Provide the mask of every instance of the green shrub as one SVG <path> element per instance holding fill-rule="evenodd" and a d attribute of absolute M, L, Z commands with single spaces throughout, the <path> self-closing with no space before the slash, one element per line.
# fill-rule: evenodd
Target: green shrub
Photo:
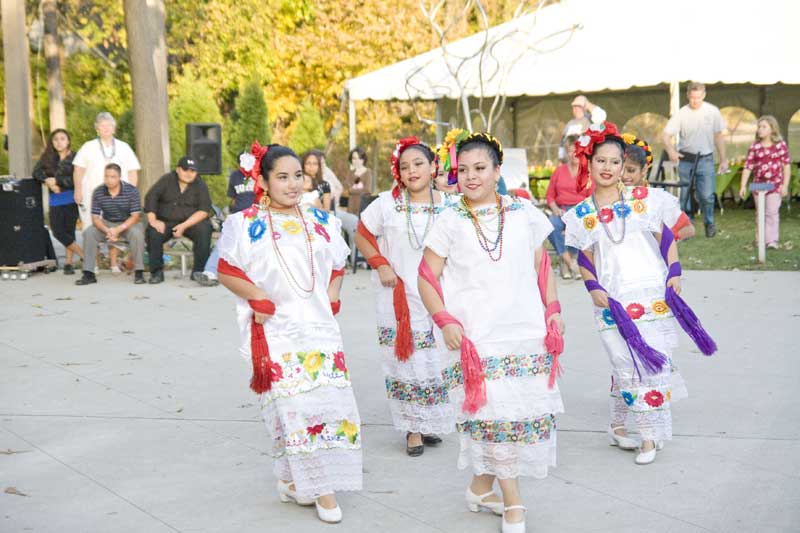
<path fill-rule="evenodd" d="M 235 100 L 229 123 L 229 137 L 227 147 L 228 154 L 236 161 L 240 152 L 249 148 L 253 141 L 257 140 L 263 145 L 271 143 L 272 133 L 269 122 L 267 105 L 264 96 L 260 81 L 256 77 L 246 83 Z"/>
<path fill-rule="evenodd" d="M 324 149 L 327 142 L 324 126 L 324 122 L 322 117 L 318 111 L 309 100 L 305 100 L 301 106 L 294 120 L 290 125 L 288 129 L 288 144 L 293 150 L 299 154 L 313 148 Z"/>

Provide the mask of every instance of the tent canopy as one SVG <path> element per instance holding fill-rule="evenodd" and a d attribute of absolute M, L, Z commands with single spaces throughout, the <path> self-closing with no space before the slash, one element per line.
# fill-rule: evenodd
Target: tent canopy
<path fill-rule="evenodd" d="M 710 1 L 686 0 L 563 0 L 538 11 L 449 44 L 445 52 L 439 48 L 349 80 L 345 83 L 351 101 L 367 100 L 454 99 L 502 94 L 510 97 L 625 90 L 634 87 L 649 87 L 689 80 L 727 84 L 800 84 L 800 33 L 795 26 L 800 17 L 800 3 L 793 0 L 762 0 L 755 4 L 748 0 Z M 486 40 L 493 45 L 481 54 L 481 48 Z"/>

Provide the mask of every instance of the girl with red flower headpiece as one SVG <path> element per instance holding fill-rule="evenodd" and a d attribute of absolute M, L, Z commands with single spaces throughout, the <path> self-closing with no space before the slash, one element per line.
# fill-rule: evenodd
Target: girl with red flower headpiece
<path fill-rule="evenodd" d="M 326 522 L 338 522 L 343 517 L 334 493 L 344 490 L 360 490 L 362 483 L 360 420 L 343 352 L 340 328 L 334 316 L 340 305 L 339 298 L 343 269 L 349 250 L 342 237 L 339 220 L 324 210 L 306 205 L 300 207 L 304 179 L 299 158 L 291 149 L 278 145 L 262 147 L 255 143 L 251 154 L 240 158 L 243 174 L 255 180 L 256 205 L 227 217 L 218 245 L 220 252 L 219 281 L 237 296 L 236 308 L 241 340 L 240 353 L 253 363 L 252 389 L 261 395 L 261 410 L 269 435 L 269 452 L 274 458 L 274 471 L 281 501 L 316 506 L 319 518 Z"/>
<path fill-rule="evenodd" d="M 543 243 L 553 228 L 546 216 L 529 201 L 496 193 L 503 153 L 500 143 L 492 135 L 455 130 L 449 133 L 440 152 L 444 169 L 453 173 L 463 194 L 458 204 L 442 213 L 425 241 L 424 255 L 419 270 L 419 289 L 423 302 L 437 325 L 436 342 L 447 348 L 444 374 L 460 437 L 459 469 L 472 467 L 473 477 L 465 495 L 469 510 L 477 512 L 481 507 L 503 516 L 502 532 L 525 531 L 525 511 L 517 482 L 520 476 L 546 477 L 549 467 L 556 465 L 556 414 L 564 410 L 556 382 L 557 356 L 563 350 L 562 327 L 553 274 Z M 503 498 L 492 491 L 496 479 L 499 483 Z"/>
<path fill-rule="evenodd" d="M 433 323 L 420 298 L 416 283 L 417 271 L 422 255 L 423 243 L 446 204 L 446 195 L 432 189 L 435 168 L 433 151 L 415 137 L 407 137 L 398 142 L 391 161 L 395 185 L 391 191 L 384 192 L 362 212 L 355 240 L 357 246 L 373 268 L 372 277 L 375 292 L 378 340 L 390 409 L 395 429 L 406 432 L 406 453 L 411 456 L 422 455 L 425 444 L 434 445 L 442 441 L 436 434 L 453 432 L 454 420 L 442 378 L 441 347 L 435 342 L 432 331 Z"/>
<path fill-rule="evenodd" d="M 671 231 L 664 223 L 680 211 L 677 199 L 663 190 L 644 186 L 625 187 L 622 181 L 624 167 L 637 159 L 631 156 L 626 160 L 626 141 L 618 133 L 614 124 L 592 125 L 576 143 L 576 154 L 580 157 L 579 188 L 586 187 L 590 179 L 595 185 L 595 192 L 564 215 L 567 244 L 580 249 L 579 262 L 583 278 L 593 300 L 596 322 L 612 368 L 609 437 L 610 444 L 625 449 L 641 449 L 635 460 L 637 464 L 651 464 L 664 441 L 672 439 L 671 402 L 687 395 L 681 377 L 673 367 L 671 354 L 677 343 L 676 316 L 667 301 L 670 294 L 680 293 L 680 265 Z M 639 432 L 640 440 L 628 433 Z"/>

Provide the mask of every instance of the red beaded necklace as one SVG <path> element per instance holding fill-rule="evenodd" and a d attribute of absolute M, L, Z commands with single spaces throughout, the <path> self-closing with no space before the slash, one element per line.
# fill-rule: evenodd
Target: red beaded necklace
<path fill-rule="evenodd" d="M 307 289 L 301 286 L 290 269 L 285 259 L 282 255 L 275 237 L 276 233 L 274 229 L 272 217 L 272 210 L 267 208 L 268 218 L 273 248 L 278 258 L 278 262 L 282 271 L 290 286 L 299 297 L 304 298 L 310 298 L 314 291 L 315 287 L 315 271 L 313 257 L 313 251 L 311 243 L 311 237 L 305 222 L 302 212 L 296 204 L 295 211 L 300 219 L 305 236 L 311 275 L 311 287 Z"/>
<path fill-rule="evenodd" d="M 503 233 L 505 221 L 505 211 L 502 204 L 502 200 L 499 194 L 495 193 L 496 199 L 496 207 L 498 214 L 498 222 L 497 237 L 492 244 L 490 240 L 484 233 L 477 216 L 473 211 L 466 196 L 462 196 L 462 203 L 470 217 L 480 245 L 483 250 L 488 254 L 490 259 L 494 262 L 498 262 L 502 257 L 503 249 Z M 496 251 L 498 252 L 497 257 L 491 255 Z"/>

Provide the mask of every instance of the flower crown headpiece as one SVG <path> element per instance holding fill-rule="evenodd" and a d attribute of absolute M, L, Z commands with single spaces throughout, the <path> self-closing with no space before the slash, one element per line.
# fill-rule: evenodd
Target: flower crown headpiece
<path fill-rule="evenodd" d="M 631 145 L 636 146 L 640 148 L 645 152 L 646 156 L 646 162 L 645 169 L 651 167 L 653 160 L 653 156 L 651 146 L 645 141 L 636 137 L 635 135 L 627 133 L 623 133 L 621 137 L 627 145 Z"/>
<path fill-rule="evenodd" d="M 399 198 L 400 190 L 403 186 L 400 175 L 399 165 L 402 153 L 408 148 L 415 145 L 419 145 L 431 150 L 426 144 L 422 142 L 415 136 L 410 136 L 400 139 L 397 143 L 391 157 L 391 171 L 395 184 L 392 190 L 392 195 L 395 199 Z"/>
<path fill-rule="evenodd" d="M 588 164 L 589 159 L 593 152 L 594 146 L 607 140 L 609 137 L 618 139 L 623 142 L 615 124 L 610 122 L 605 122 L 601 124 L 592 124 L 578 139 L 575 143 L 575 155 L 579 160 L 579 165 L 577 179 L 577 192 L 583 192 L 591 187 L 591 181 L 589 177 Z"/>
<path fill-rule="evenodd" d="M 503 158 L 503 151 L 502 146 L 499 140 L 490 134 L 483 132 L 470 133 L 463 129 L 458 128 L 450 131 L 446 136 L 441 146 L 438 150 L 438 154 L 439 163 L 444 171 L 448 173 L 448 184 L 453 185 L 457 183 L 458 170 L 457 155 L 459 147 L 468 142 L 481 142 L 489 146 L 497 152 L 499 162 L 502 166 Z"/>
<path fill-rule="evenodd" d="M 261 174 L 261 161 L 268 151 L 270 147 L 261 145 L 257 139 L 252 145 L 250 152 L 241 154 L 239 158 L 239 169 L 247 181 L 251 178 L 254 182 L 255 201 L 258 202 L 262 197 L 264 192 L 259 183 L 258 178 Z"/>

